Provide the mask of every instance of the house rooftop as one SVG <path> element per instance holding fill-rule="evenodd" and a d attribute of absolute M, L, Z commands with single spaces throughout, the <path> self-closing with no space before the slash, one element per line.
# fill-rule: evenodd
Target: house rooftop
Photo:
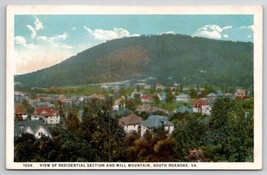
<path fill-rule="evenodd" d="M 176 111 L 176 112 L 181 113 L 186 113 L 184 112 L 192 113 L 193 112 L 193 108 L 189 106 L 181 106 L 177 108 Z"/>
<path fill-rule="evenodd" d="M 143 119 L 135 114 L 133 113 L 129 115 L 128 116 L 120 118 L 119 121 L 120 124 L 125 125 L 123 124 L 128 125 L 141 124 L 143 121 Z"/>
<path fill-rule="evenodd" d="M 152 99 L 152 96 L 148 95 L 143 95 L 142 94 L 141 99 Z"/>
<path fill-rule="evenodd" d="M 45 124 L 44 125 L 43 121 L 39 120 L 34 120 L 36 121 L 20 121 L 15 123 L 15 128 L 14 132 L 17 133 L 23 133 L 27 127 L 30 127 L 35 133 L 39 128 L 41 126 L 47 130 L 48 132 L 49 130 Z"/>
<path fill-rule="evenodd" d="M 46 117 L 47 116 L 52 116 L 53 114 L 58 115 L 59 115 L 59 112 L 54 110 L 53 108 L 47 107 L 39 107 L 35 109 L 33 115 L 42 115 Z"/>
<path fill-rule="evenodd" d="M 204 105 L 208 105 L 208 100 L 205 98 L 201 98 L 194 102 L 194 105 L 200 105 L 200 106 Z"/>
<path fill-rule="evenodd" d="M 143 123 L 144 126 L 151 128 L 158 128 L 162 126 L 174 126 L 174 124 L 168 121 L 168 120 L 166 116 L 155 115 L 150 116 L 147 120 L 146 119 Z"/>

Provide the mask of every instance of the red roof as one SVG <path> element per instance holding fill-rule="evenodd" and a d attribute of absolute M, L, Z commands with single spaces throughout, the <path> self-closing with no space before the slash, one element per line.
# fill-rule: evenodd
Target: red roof
<path fill-rule="evenodd" d="M 54 114 L 57 115 L 59 115 L 59 112 L 54 110 L 53 108 L 45 107 L 38 107 L 40 108 L 36 108 L 34 111 L 33 115 L 42 115 L 46 117 L 51 116 Z"/>
<path fill-rule="evenodd" d="M 152 99 L 152 96 L 148 95 L 143 95 L 142 94 L 141 99 Z"/>
<path fill-rule="evenodd" d="M 199 99 L 193 103 L 195 107 L 196 106 L 200 106 L 201 107 L 203 105 L 208 105 L 208 100 L 205 98 L 201 98 Z"/>

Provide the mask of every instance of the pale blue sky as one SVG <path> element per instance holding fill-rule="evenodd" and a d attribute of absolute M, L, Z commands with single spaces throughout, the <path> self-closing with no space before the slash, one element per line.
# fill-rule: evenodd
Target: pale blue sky
<path fill-rule="evenodd" d="M 214 39 L 223 40 L 253 42 L 253 15 L 15 15 L 15 37 L 16 73 L 21 74 L 37 70 L 60 62 L 67 58 L 95 45 L 117 38 L 144 35 L 159 35 L 163 33 L 172 33 L 203 37 Z"/>

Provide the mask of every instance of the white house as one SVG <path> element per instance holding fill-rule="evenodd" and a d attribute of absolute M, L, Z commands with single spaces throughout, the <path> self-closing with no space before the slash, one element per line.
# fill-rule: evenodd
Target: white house
<path fill-rule="evenodd" d="M 161 85 L 163 84 L 157 83 L 156 86 L 156 90 L 164 90 L 165 88 L 165 86 Z"/>
<path fill-rule="evenodd" d="M 50 124 L 56 124 L 60 123 L 60 117 L 59 112 L 54 110 L 53 108 L 43 107 L 39 107 L 34 110 L 34 112 L 31 117 L 31 120 L 40 120 L 40 119 L 44 120 L 45 123 Z"/>
<path fill-rule="evenodd" d="M 50 133 L 44 126 L 40 125 L 41 126 L 37 126 L 35 129 L 34 134 L 35 138 L 39 139 L 43 136 L 50 137 L 52 137 Z"/>
<path fill-rule="evenodd" d="M 197 113 L 202 112 L 202 105 L 204 107 L 208 105 L 209 105 L 208 102 L 209 101 L 205 98 L 201 98 L 199 99 L 193 103 L 193 112 Z"/>
<path fill-rule="evenodd" d="M 23 132 L 25 135 L 26 133 L 34 135 L 34 136 L 36 139 L 40 139 L 43 135 L 44 136 L 52 138 L 51 134 L 49 130 L 44 124 L 43 122 L 39 120 L 40 121 L 22 121 L 15 123 L 14 135 L 19 137 L 22 136 Z"/>
<path fill-rule="evenodd" d="M 128 133 L 132 131 L 137 131 L 135 132 L 140 133 L 141 131 L 141 125 L 143 121 L 143 119 L 142 118 L 138 116 L 133 113 L 125 117 L 120 118 L 119 120 L 119 124 L 123 126 L 125 131 L 126 132 Z"/>
<path fill-rule="evenodd" d="M 106 84 L 102 84 L 104 85 L 101 85 L 101 89 L 108 89 L 110 87 Z"/>
<path fill-rule="evenodd" d="M 151 103 L 152 101 L 152 96 L 148 95 L 142 95 L 140 98 L 142 103 L 144 104 L 145 103 Z"/>
<path fill-rule="evenodd" d="M 191 99 L 191 97 L 187 94 L 182 94 L 177 96 L 176 97 L 176 101 L 179 102 L 183 102 L 188 103 Z"/>
<path fill-rule="evenodd" d="M 248 97 L 248 91 L 245 89 L 237 89 L 237 91 L 235 93 L 235 98 L 243 99 Z"/>
<path fill-rule="evenodd" d="M 121 108 L 119 107 L 125 107 L 125 105 L 122 98 L 120 99 L 115 100 L 115 101 L 112 108 L 113 108 L 113 110 L 117 111 Z"/>
<path fill-rule="evenodd" d="M 204 115 L 209 115 L 210 117 L 212 108 L 210 105 L 202 105 L 201 109 L 202 115 L 206 114 Z"/>
<path fill-rule="evenodd" d="M 85 96 L 81 96 L 78 98 L 78 102 L 83 102 L 88 98 Z"/>

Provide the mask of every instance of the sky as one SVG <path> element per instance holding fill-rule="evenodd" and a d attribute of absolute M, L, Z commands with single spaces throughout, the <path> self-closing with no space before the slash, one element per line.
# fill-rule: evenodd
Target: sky
<path fill-rule="evenodd" d="M 241 41 L 246 42 L 253 42 L 253 15 L 16 15 L 14 27 L 15 65 L 15 74 L 22 74 L 31 72 L 52 66 L 91 47 L 105 42 L 109 40 L 126 37 L 137 37 L 141 35 L 161 35 L 165 33 L 188 35 L 194 37 L 202 37 L 219 40 Z"/>

